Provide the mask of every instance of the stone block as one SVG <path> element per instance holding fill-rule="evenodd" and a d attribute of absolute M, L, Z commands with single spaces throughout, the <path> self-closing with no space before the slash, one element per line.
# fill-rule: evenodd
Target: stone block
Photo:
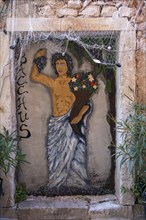
<path fill-rule="evenodd" d="M 40 197 L 36 198 L 32 197 L 23 202 L 19 203 L 18 213 L 20 217 L 21 220 L 41 220 L 53 220 L 70 220 L 68 219 L 77 220 L 77 219 L 84 220 L 89 220 L 88 213 L 88 203 L 82 199 L 77 198 L 73 197 L 66 197 L 48 198 Z"/>
<path fill-rule="evenodd" d="M 82 3 L 81 0 L 69 0 L 67 7 L 73 9 L 80 9 L 82 7 Z"/>
<path fill-rule="evenodd" d="M 2 0 L 0 0 L 0 9 L 3 7 L 4 3 Z"/>
<path fill-rule="evenodd" d="M 146 22 L 142 22 L 144 23 L 140 23 L 137 27 L 137 29 L 142 31 L 146 30 Z"/>
<path fill-rule="evenodd" d="M 85 0 L 83 3 L 83 9 L 84 9 L 93 1 L 91 0 Z"/>
<path fill-rule="evenodd" d="M 68 17 L 61 19 L 56 17 L 44 18 L 32 18 L 31 21 L 32 26 L 31 26 L 33 31 L 56 31 L 68 31 L 71 27 L 73 30 L 82 31 L 110 31 L 114 29 L 114 30 L 119 31 L 125 31 L 125 29 L 128 33 L 132 31 L 133 34 L 134 28 L 131 24 L 130 25 L 127 18 L 119 18 L 115 20 L 109 17 L 105 19 L 104 17 L 94 18 L 89 17 L 86 21 L 86 23 L 84 17 L 79 16 L 81 17 L 70 17 L 68 20 Z M 14 26 L 12 26 L 12 19 L 8 17 L 7 22 L 7 31 L 13 31 L 11 30 L 20 31 L 24 31 L 24 32 L 29 30 L 28 27 L 30 26 L 30 22 L 29 18 L 20 18 L 14 19 Z M 129 33 L 129 35 L 131 39 L 131 35 Z M 53 26 L 52 24 L 53 21 Z"/>
<path fill-rule="evenodd" d="M 0 217 L 4 218 L 4 219 L 8 219 L 12 218 L 13 219 L 17 219 L 16 210 L 16 208 L 14 207 L 12 208 L 1 208 L 1 213 Z M 1 218 L 0 219 L 1 220 Z"/>
<path fill-rule="evenodd" d="M 40 6 L 42 7 L 46 5 L 50 5 L 50 1 L 52 2 L 57 0 L 34 0 L 35 1 L 31 1 L 31 5 Z M 22 0 L 19 2 L 22 3 Z M 26 2 L 28 2 L 27 0 Z M 24 1 L 25 1 L 26 0 L 24 0 Z"/>
<path fill-rule="evenodd" d="M 110 6 L 104 6 L 101 12 L 101 16 L 106 17 L 112 17 L 113 13 L 117 11 L 116 7 Z"/>
<path fill-rule="evenodd" d="M 54 16 L 55 14 L 54 10 L 52 9 L 51 8 L 49 5 L 47 5 L 43 7 L 40 7 L 38 13 L 37 14 L 42 17 L 45 17 Z"/>
<path fill-rule="evenodd" d="M 136 80 L 137 92 L 137 96 L 139 101 L 145 103 L 146 103 L 146 91 L 145 87 L 146 83 L 146 50 L 145 52 L 146 44 L 145 39 L 140 38 L 138 42 L 137 40 L 137 48 L 141 48 L 140 49 L 136 51 L 137 63 L 137 69 L 136 76 L 137 82 Z"/>
<path fill-rule="evenodd" d="M 57 17 L 62 18 L 60 17 L 68 16 L 77 17 L 78 13 L 78 11 L 74 9 L 64 8 L 56 10 L 56 13 Z"/>
<path fill-rule="evenodd" d="M 144 13 L 140 14 L 140 15 L 136 17 L 136 23 L 141 23 L 146 22 L 146 12 L 145 14 Z"/>
<path fill-rule="evenodd" d="M 101 218 L 117 218 L 115 217 L 122 218 L 129 218 L 133 217 L 132 210 L 131 206 L 124 206 L 120 205 L 115 201 L 104 201 L 106 202 L 96 203 L 91 203 L 89 209 L 89 215 L 90 215 L 92 219 Z"/>
<path fill-rule="evenodd" d="M 119 18 L 119 12 L 117 11 L 115 11 L 112 16 L 113 19 L 115 20 Z"/>
<path fill-rule="evenodd" d="M 115 217 L 117 218 L 93 218 L 90 220 L 131 220 L 128 218 L 121 218 Z M 139 218 L 139 220 L 140 220 L 140 219 Z"/>
<path fill-rule="evenodd" d="M 130 17 L 131 18 L 136 16 L 136 14 L 137 10 L 134 8 L 132 10 L 131 8 Z"/>
<path fill-rule="evenodd" d="M 90 204 L 101 203 L 109 201 L 116 201 L 117 200 L 115 195 L 111 194 L 106 194 L 108 195 L 103 195 L 97 196 L 99 195 L 95 196 L 87 196 L 83 198 L 86 199 L 88 201 L 90 201 Z"/>
<path fill-rule="evenodd" d="M 87 17 L 99 17 L 100 15 L 100 6 L 96 6 L 90 5 L 84 9 L 84 10 L 79 14 Z"/>
<path fill-rule="evenodd" d="M 106 4 L 108 6 L 115 6 L 115 3 L 112 1 L 107 1 Z"/>
<path fill-rule="evenodd" d="M 136 10 L 125 6 L 123 6 L 119 8 L 119 11 L 120 17 L 132 17 L 135 11 Z"/>
<path fill-rule="evenodd" d="M 93 5 L 104 6 L 106 3 L 103 1 L 99 1 L 91 3 L 91 5 Z"/>
<path fill-rule="evenodd" d="M 122 6 L 122 2 L 117 2 L 116 4 L 116 8 L 120 8 Z"/>
<path fill-rule="evenodd" d="M 65 2 L 63 1 L 49 0 L 49 3 L 48 4 L 51 8 L 56 10 L 59 9 L 63 8 L 65 6 Z"/>
<path fill-rule="evenodd" d="M 146 15 L 146 4 L 142 9 L 142 13 Z"/>
<path fill-rule="evenodd" d="M 135 220 L 136 218 L 139 219 L 143 216 L 144 216 L 144 206 L 139 204 L 136 204 L 133 208 L 133 213 Z"/>
<path fill-rule="evenodd" d="M 23 4 L 23 6 L 20 4 L 19 3 L 16 7 L 16 17 L 27 17 L 30 15 L 28 14 L 32 12 L 30 12 L 29 4 L 25 3 L 27 4 Z"/>
<path fill-rule="evenodd" d="M 143 33 L 142 31 L 137 31 L 137 37 L 138 39 L 142 37 Z"/>

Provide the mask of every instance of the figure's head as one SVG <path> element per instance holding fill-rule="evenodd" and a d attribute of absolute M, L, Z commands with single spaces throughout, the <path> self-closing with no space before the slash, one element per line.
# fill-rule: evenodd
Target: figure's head
<path fill-rule="evenodd" d="M 73 62 L 71 56 L 67 55 L 69 54 L 62 55 L 62 53 L 56 53 L 52 55 L 52 59 L 51 62 L 52 66 L 55 70 L 55 72 L 57 75 L 68 74 L 66 75 L 71 76 L 73 68 Z"/>

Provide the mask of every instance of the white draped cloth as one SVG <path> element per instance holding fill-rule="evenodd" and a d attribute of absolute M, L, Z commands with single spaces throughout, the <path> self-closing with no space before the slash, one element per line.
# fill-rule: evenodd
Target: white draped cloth
<path fill-rule="evenodd" d="M 49 121 L 48 130 L 48 136 L 47 145 L 48 157 L 49 179 L 48 187 L 50 188 L 63 186 L 70 187 L 77 187 L 82 188 L 88 186 L 87 163 L 87 154 L 86 137 L 87 119 L 91 112 L 91 107 L 84 117 L 81 123 L 81 135 L 75 133 L 72 128 L 69 121 L 70 111 L 65 115 L 58 117 L 51 117 Z"/>

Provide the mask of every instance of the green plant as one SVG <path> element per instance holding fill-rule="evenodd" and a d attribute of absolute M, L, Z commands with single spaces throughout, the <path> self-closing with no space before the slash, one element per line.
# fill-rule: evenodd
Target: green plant
<path fill-rule="evenodd" d="M 122 185 L 120 189 L 122 194 L 125 194 L 127 190 L 127 188 L 126 187 Z"/>
<path fill-rule="evenodd" d="M 121 161 L 120 165 L 122 166 L 127 160 L 130 173 L 135 179 L 135 182 L 133 188 L 132 186 L 132 190 L 136 197 L 137 197 L 145 191 L 146 187 L 146 134 L 146 105 L 142 103 L 134 102 L 133 102 L 131 106 L 131 111 L 128 117 L 124 120 L 117 122 L 117 126 L 116 127 L 117 131 L 121 134 L 122 140 L 122 144 L 118 145 L 117 147 L 116 158 L 121 157 Z"/>
<path fill-rule="evenodd" d="M 135 196 L 137 201 L 139 202 L 137 203 L 142 203 L 138 201 L 142 200 L 141 199 L 142 193 L 142 188 L 140 182 L 142 181 L 137 182 L 139 181 L 134 181 L 136 182 L 132 185 L 131 190 Z"/>
<path fill-rule="evenodd" d="M 14 132 L 10 134 L 8 130 L 4 127 L 2 133 L 0 133 L 0 169 L 6 176 L 10 168 L 11 167 L 15 167 L 19 166 L 20 163 L 24 163 L 28 161 L 25 160 L 25 156 L 27 156 L 21 151 L 23 150 L 17 147 L 17 142 L 16 133 Z"/>
<path fill-rule="evenodd" d="M 17 204 L 22 201 L 26 200 L 28 196 L 26 189 L 24 185 L 17 185 L 15 191 L 15 195 L 14 196 L 16 205 Z"/>

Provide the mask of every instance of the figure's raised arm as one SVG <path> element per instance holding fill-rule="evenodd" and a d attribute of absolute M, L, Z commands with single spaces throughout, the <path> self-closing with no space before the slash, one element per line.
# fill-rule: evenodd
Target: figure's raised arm
<path fill-rule="evenodd" d="M 52 88 L 54 84 L 54 79 L 53 79 L 45 74 L 40 72 L 44 69 L 44 68 L 46 65 L 47 60 L 46 53 L 46 49 L 40 49 L 34 56 L 33 65 L 31 71 L 31 76 L 30 74 L 31 80 L 32 80 L 36 82 L 40 83 L 48 87 Z"/>

